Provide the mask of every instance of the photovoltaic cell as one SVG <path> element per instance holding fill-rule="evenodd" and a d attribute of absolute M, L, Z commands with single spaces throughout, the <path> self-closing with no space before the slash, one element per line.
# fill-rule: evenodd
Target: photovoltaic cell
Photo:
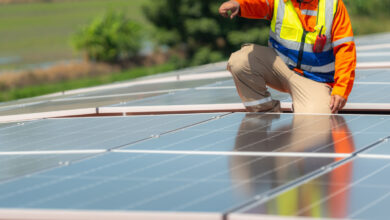
<path fill-rule="evenodd" d="M 226 80 L 228 81 L 223 81 L 189 90 L 174 92 L 167 94 L 130 102 L 121 104 L 113 105 L 112 106 L 116 107 L 144 106 L 179 105 L 202 104 L 217 104 L 238 103 L 242 102 L 239 96 L 232 80 Z M 285 100 L 289 98 L 289 95 L 274 91 L 272 94 L 272 98 L 280 100 Z"/>
<path fill-rule="evenodd" d="M 83 210 L 102 210 L 142 211 L 189 212 L 195 213 L 204 212 L 215 212 L 222 213 L 232 208 L 252 200 L 255 196 L 285 184 L 335 162 L 335 158 L 281 158 L 228 156 L 186 155 L 164 155 L 142 154 L 109 153 L 83 161 L 71 165 L 32 175 L 9 182 L 0 183 L 0 208 Z"/>
<path fill-rule="evenodd" d="M 358 63 L 363 62 L 390 62 L 390 53 L 385 53 L 383 52 L 382 54 L 374 52 L 372 54 L 368 53 L 363 53 L 360 57 L 358 53 L 357 60 Z"/>
<path fill-rule="evenodd" d="M 167 132 L 198 123 L 209 120 L 219 114 L 198 114 L 196 115 L 172 115 L 150 116 L 128 117 L 83 118 L 59 119 L 47 119 L 24 123 L 17 126 L 2 129 L 0 133 L 0 152 L 19 151 L 69 150 L 106 149 L 111 149 L 162 134 Z"/>
<path fill-rule="evenodd" d="M 229 220 L 240 220 L 251 214 L 261 218 L 259 215 L 270 215 L 282 217 L 301 217 L 324 218 L 347 219 L 387 219 L 387 210 L 390 204 L 390 188 L 388 184 L 388 177 L 390 174 L 390 160 L 376 159 L 367 159 L 359 158 L 337 168 L 330 172 L 302 185 L 291 189 L 286 192 L 281 194 L 270 200 L 251 205 L 230 216 Z"/>
<path fill-rule="evenodd" d="M 129 145 L 125 150 L 159 151 L 220 152 L 251 152 L 255 153 L 260 152 L 289 153 L 352 153 L 362 149 L 388 136 L 388 132 L 390 129 L 390 116 L 346 115 L 305 115 L 283 114 L 255 114 L 235 113 L 224 117 L 174 132 L 159 137 Z"/>
<path fill-rule="evenodd" d="M 126 102 L 133 100 L 143 99 L 149 97 L 169 93 L 167 92 L 155 92 L 157 93 L 133 94 L 127 94 L 114 96 L 96 97 L 87 97 L 83 98 L 79 97 L 75 98 L 71 98 L 52 100 L 48 101 L 25 106 L 17 107 L 9 109 L 0 109 L 0 116 L 38 113 L 69 110 L 84 109 L 91 109 L 91 114 L 96 113 L 95 109 L 100 106 L 109 105 L 117 103 Z"/>
<path fill-rule="evenodd" d="M 363 36 L 357 37 L 355 40 L 355 42 L 359 49 L 359 46 L 369 46 L 383 44 L 388 44 L 390 41 L 390 35 L 389 33 L 386 33 L 382 34 L 375 34 Z"/>
<path fill-rule="evenodd" d="M 133 106 L 143 106 L 166 105 L 177 105 L 214 104 L 237 103 L 241 102 L 241 100 L 237 93 L 235 88 L 225 88 L 221 89 L 192 89 L 184 91 L 175 92 L 168 94 L 144 99 L 130 102 L 121 104 L 111 105 L 116 107 Z"/>
<path fill-rule="evenodd" d="M 109 89 L 93 92 L 91 92 L 79 95 L 78 97 L 94 97 L 116 95 L 136 93 L 140 93 L 158 91 L 170 90 L 175 91 L 173 90 L 181 89 L 192 88 L 209 84 L 219 81 L 223 80 L 227 80 L 229 78 L 213 78 L 211 79 L 194 80 L 184 81 L 178 81 L 158 83 L 147 84 L 130 86 L 129 87 L 113 89 Z"/>
<path fill-rule="evenodd" d="M 356 84 L 353 89 L 349 97 L 348 102 L 351 103 L 390 103 L 390 97 L 387 95 L 390 90 L 390 84 L 377 83 L 375 84 Z"/>
<path fill-rule="evenodd" d="M 390 69 L 376 69 L 372 70 L 360 70 L 356 71 L 356 77 L 355 82 L 379 82 L 381 83 L 386 82 L 390 82 Z"/>
<path fill-rule="evenodd" d="M 377 157 L 386 157 L 390 158 L 390 143 L 388 142 L 388 138 L 383 141 L 383 142 L 368 150 L 361 154 L 364 156 L 369 155 L 371 155 Z M 389 136 L 387 137 L 390 137 L 390 133 L 389 131 Z"/>
<path fill-rule="evenodd" d="M 30 175 L 34 173 L 39 172 L 50 169 L 63 166 L 67 166 L 77 161 L 96 155 L 97 154 L 59 154 L 37 155 L 0 155 L 0 182 L 7 180 L 14 179 L 21 177 Z"/>

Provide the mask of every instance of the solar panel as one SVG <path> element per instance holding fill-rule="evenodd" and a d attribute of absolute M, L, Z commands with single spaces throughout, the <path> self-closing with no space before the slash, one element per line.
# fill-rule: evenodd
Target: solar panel
<path fill-rule="evenodd" d="M 360 55 L 358 52 L 357 58 L 357 62 L 386 62 L 384 61 L 390 62 L 390 53 L 388 52 L 384 52 L 377 51 L 373 52 L 364 52 L 366 53 L 361 52 Z"/>
<path fill-rule="evenodd" d="M 245 110 L 238 95 L 232 79 L 231 79 L 183 91 L 177 91 L 162 95 L 113 105 L 99 108 L 99 111 L 107 113 L 112 112 L 127 112 L 138 111 L 134 107 L 146 107 L 154 106 L 158 107 L 165 106 L 179 106 L 176 108 L 191 108 L 184 106 L 203 105 L 230 104 L 235 103 L 238 109 Z M 390 110 L 390 97 L 378 95 L 376 94 L 386 94 L 390 87 L 390 80 L 386 83 L 390 75 L 389 70 L 360 70 L 356 72 L 357 79 L 345 110 L 356 110 L 360 111 L 371 110 Z M 269 89 L 274 99 L 281 100 L 283 109 L 287 110 L 290 109 L 292 100 L 289 94 L 279 92 L 273 89 Z M 203 112 L 208 108 L 205 105 Z M 143 108 L 147 111 L 152 111 L 147 108 Z M 159 108 L 155 108 L 157 113 Z M 229 109 L 227 106 L 225 109 Z"/>
<path fill-rule="evenodd" d="M 359 84 L 360 83 L 371 83 L 375 82 L 384 83 L 390 83 L 390 69 L 377 69 L 373 70 L 358 70 L 356 73 L 356 77 L 355 82 Z"/>
<path fill-rule="evenodd" d="M 29 114 L 61 111 L 74 110 L 73 115 L 94 114 L 96 113 L 96 108 L 100 106 L 109 105 L 117 103 L 125 102 L 133 100 L 142 99 L 153 96 L 164 94 L 169 92 L 164 92 L 142 93 L 129 94 L 125 94 L 113 96 L 86 97 L 77 97 L 72 98 L 56 99 L 38 103 L 33 105 L 21 106 L 16 108 L 6 109 L 0 109 L 0 116 L 16 115 Z M 58 116 L 71 116 L 73 113 L 66 114 L 60 112 Z M 78 113 L 78 109 L 84 110 Z"/>
<path fill-rule="evenodd" d="M 324 175 L 297 187 L 293 187 L 284 193 L 276 195 L 274 198 L 263 202 L 255 203 L 242 209 L 235 214 L 230 215 L 229 220 L 238 220 L 255 215 L 259 218 L 267 217 L 263 215 L 286 217 L 336 218 L 339 219 L 386 219 L 387 214 L 387 210 L 390 204 L 390 190 L 387 177 L 390 175 L 390 160 L 376 159 L 365 159 L 359 158 L 345 164 Z"/>
<path fill-rule="evenodd" d="M 4 209 L 44 209 L 121 211 L 189 212 L 196 216 L 199 213 L 218 213 L 221 220 L 222 214 L 231 208 L 236 207 L 253 199 L 255 195 L 259 195 L 269 190 L 298 179 L 334 162 L 334 158 L 297 158 L 222 156 L 194 155 L 162 155 L 140 154 L 108 153 L 103 155 L 88 159 L 71 165 L 32 175 L 9 182 L 0 183 L 0 206 Z M 280 172 L 289 174 L 280 176 Z"/>
<path fill-rule="evenodd" d="M 364 36 L 360 36 L 356 38 L 355 39 L 355 43 L 357 44 L 358 48 L 362 46 L 372 46 L 384 44 L 388 44 L 390 41 L 390 34 L 388 33 L 383 33 L 379 34 L 373 34 Z"/>
<path fill-rule="evenodd" d="M 18 178 L 31 175 L 31 174 L 58 167 L 64 166 L 68 166 L 73 163 L 92 156 L 97 154 L 55 154 L 35 155 L 25 153 L 27 154 L 13 155 L 0 155 L 0 182 L 6 181 L 10 181 Z"/>
<path fill-rule="evenodd" d="M 179 129 L 188 126 L 210 120 L 220 114 L 197 114 L 195 115 L 171 115 L 151 116 L 129 117 L 82 118 L 58 119 L 48 119 L 22 123 L 17 126 L 2 129 L 0 133 L 0 156 L 1 152 L 38 151 L 45 151 L 49 150 L 53 151 L 74 150 L 81 150 L 112 149 L 135 142 L 157 136 L 170 131 Z"/>
<path fill-rule="evenodd" d="M 146 84 L 140 85 L 136 85 L 128 87 L 112 89 L 100 90 L 95 92 L 91 92 L 79 95 L 76 97 L 93 97 L 117 95 L 136 93 L 141 93 L 161 91 L 175 91 L 179 89 L 185 89 L 192 88 L 213 83 L 217 81 L 225 80 L 231 77 L 226 77 L 224 78 L 216 78 L 196 80 L 182 81 L 177 81 L 161 83 Z"/>
<path fill-rule="evenodd" d="M 133 144 L 123 149 L 124 151 L 133 152 L 147 152 L 151 151 L 161 153 L 168 152 L 187 153 L 218 154 L 241 155 L 250 153 L 260 155 L 269 155 L 270 153 L 276 155 L 303 155 L 307 156 L 320 154 L 329 155 L 339 154 L 348 155 L 365 148 L 388 136 L 390 117 L 384 116 L 354 115 L 341 115 L 337 116 L 321 115 L 268 114 L 255 114 L 235 113 L 209 122 L 170 133 L 166 135 Z M 349 148 L 340 148 L 340 145 L 349 145 Z"/>
<path fill-rule="evenodd" d="M 384 141 L 372 148 L 366 151 L 360 155 L 361 157 L 374 158 L 390 158 L 390 143 L 389 145 L 388 140 L 390 137 L 390 136 L 384 139 Z"/>

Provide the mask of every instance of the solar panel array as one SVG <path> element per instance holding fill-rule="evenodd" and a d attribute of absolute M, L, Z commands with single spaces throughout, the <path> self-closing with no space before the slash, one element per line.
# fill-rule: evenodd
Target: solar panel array
<path fill-rule="evenodd" d="M 314 192 L 300 188 L 308 187 L 312 181 L 328 179 L 339 169 L 343 169 L 343 175 L 350 176 L 372 174 L 369 169 L 376 169 L 369 163 L 362 163 L 363 159 L 359 157 L 384 144 L 388 135 L 390 116 L 356 115 L 331 116 L 326 115 L 260 114 L 234 113 L 230 114 L 203 114 L 59 119 L 47 119 L 23 123 L 2 129 L 0 141 L 1 176 L 0 183 L 0 216 L 13 217 L 15 210 L 26 210 L 43 218 L 56 210 L 62 210 L 64 217 L 87 211 L 89 217 L 98 216 L 103 212 L 111 214 L 119 212 L 128 217 L 133 217 L 142 212 L 147 212 L 144 217 L 157 213 L 171 219 L 183 219 L 191 216 L 202 219 L 243 218 L 250 214 L 269 214 L 286 215 L 283 211 L 274 213 L 263 207 L 275 200 L 281 203 L 288 203 L 291 198 L 287 196 L 285 202 L 282 196 L 297 187 L 304 192 L 293 197 L 299 202 Z M 346 197 L 343 205 L 347 207 L 354 197 Z M 376 163 L 386 165 L 383 159 L 371 159 Z M 348 182 L 344 184 L 352 184 L 356 179 L 341 179 Z M 386 185 L 386 177 L 376 184 Z M 360 163 L 359 167 L 349 166 L 350 163 Z M 325 213 L 320 212 L 319 217 L 330 217 Z M 328 184 L 338 184 L 333 181 Z"/>
<path fill-rule="evenodd" d="M 390 135 L 390 115 L 331 115 L 248 113 L 232 113 L 182 114 L 134 116 L 44 119 L 0 124 L 0 218 L 11 219 L 70 219 L 217 219 L 221 220 L 326 218 L 331 219 L 386 219 L 390 193 L 387 176 L 390 165 L 389 139 Z M 131 113 L 131 108 L 147 108 L 151 111 L 162 106 L 174 112 L 174 106 L 184 108 L 203 105 L 204 109 L 218 105 L 241 104 L 232 80 L 224 69 L 226 62 L 128 82 L 55 94 L 43 97 L 0 104 L 0 114 L 4 119 L 12 114 L 21 115 L 35 113 L 36 118 L 60 117 L 59 110 L 64 115 L 91 114 L 116 112 Z M 390 111 L 389 102 L 386 91 L 390 81 L 390 70 L 385 68 L 388 57 L 385 50 L 390 39 L 389 35 L 377 35 L 368 39 L 359 38 L 358 61 L 364 66 L 373 61 L 383 68 L 358 70 L 356 84 L 349 101 L 355 106 L 374 106 Z M 272 90 L 273 97 L 282 101 L 285 105 L 292 101 L 289 96 Z"/>

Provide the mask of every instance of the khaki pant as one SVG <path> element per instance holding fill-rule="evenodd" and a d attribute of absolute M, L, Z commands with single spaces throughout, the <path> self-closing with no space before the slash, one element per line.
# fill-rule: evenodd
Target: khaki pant
<path fill-rule="evenodd" d="M 258 112 L 271 111 L 276 112 L 280 111 L 280 101 L 272 100 L 266 86 L 268 86 L 280 91 L 288 93 L 292 96 L 293 104 L 295 113 L 318 113 L 331 114 L 330 106 L 331 88 L 328 84 L 314 81 L 301 76 L 289 69 L 282 59 L 276 53 L 274 49 L 252 44 L 246 44 L 238 51 L 232 54 L 228 62 L 228 69 L 232 74 L 239 94 L 247 109 L 253 112 Z"/>

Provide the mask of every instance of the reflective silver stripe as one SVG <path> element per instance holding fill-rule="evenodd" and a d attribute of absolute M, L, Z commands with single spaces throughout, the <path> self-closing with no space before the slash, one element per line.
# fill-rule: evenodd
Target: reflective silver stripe
<path fill-rule="evenodd" d="M 266 0 L 267 6 L 269 6 L 269 2 L 270 1 Z"/>
<path fill-rule="evenodd" d="M 275 27 L 275 33 L 278 33 L 280 35 L 283 23 L 285 12 L 285 5 L 284 0 L 279 0 L 279 4 L 277 12 Z M 278 0 L 274 0 L 276 1 Z"/>
<path fill-rule="evenodd" d="M 299 51 L 301 42 L 290 41 L 285 39 L 280 38 L 276 33 L 275 33 L 271 30 L 269 34 L 269 36 L 287 48 L 290 49 L 294 50 Z M 329 37 L 328 39 L 329 43 L 326 44 L 323 50 L 324 52 L 328 51 L 333 50 L 332 44 L 330 42 L 331 41 Z M 307 52 L 313 52 L 313 46 L 312 44 L 308 44 L 306 43 L 304 47 L 304 51 Z"/>
<path fill-rule="evenodd" d="M 325 73 L 334 72 L 335 70 L 335 62 L 332 62 L 332 63 L 322 66 L 315 66 L 301 65 L 301 69 L 309 72 L 320 73 Z"/>
<path fill-rule="evenodd" d="M 328 39 L 332 39 L 332 31 L 334 16 L 333 12 L 334 6 L 334 1 L 336 0 L 324 0 L 322 1 L 326 1 L 325 14 L 325 21 L 326 31 L 325 35 L 326 35 Z M 330 41 L 329 43 L 331 43 Z"/>
<path fill-rule="evenodd" d="M 333 47 L 336 47 L 344 43 L 350 42 L 354 42 L 354 37 L 347 37 L 340 39 L 334 42 L 333 43 Z"/>
<path fill-rule="evenodd" d="M 317 16 L 318 15 L 317 10 L 301 10 L 301 13 L 304 15 L 313 16 Z"/>
<path fill-rule="evenodd" d="M 319 73 L 325 73 L 334 72 L 335 70 L 335 64 L 333 61 L 332 63 L 322 66 L 317 66 L 301 65 L 301 69 L 305 71 Z M 279 57 L 288 65 L 295 67 L 296 65 L 296 63 L 290 59 L 279 52 L 280 51 L 275 50 Z"/>
<path fill-rule="evenodd" d="M 264 98 L 259 100 L 249 102 L 245 102 L 243 103 L 246 107 L 250 107 L 259 105 L 267 103 L 272 101 L 272 97 L 266 97 L 268 98 Z"/>

